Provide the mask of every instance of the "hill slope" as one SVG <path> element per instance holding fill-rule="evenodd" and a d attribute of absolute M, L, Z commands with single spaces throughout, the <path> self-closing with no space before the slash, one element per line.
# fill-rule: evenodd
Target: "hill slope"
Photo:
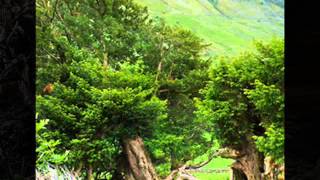
<path fill-rule="evenodd" d="M 191 30 L 206 41 L 212 44 L 208 53 L 211 55 L 226 53 L 230 54 L 238 52 L 249 46 L 251 41 L 254 39 L 269 39 L 274 36 L 284 36 L 284 15 L 283 0 L 134 0 L 141 5 L 147 6 L 150 12 L 151 16 L 165 18 L 166 22 L 172 25 L 177 25 Z"/>

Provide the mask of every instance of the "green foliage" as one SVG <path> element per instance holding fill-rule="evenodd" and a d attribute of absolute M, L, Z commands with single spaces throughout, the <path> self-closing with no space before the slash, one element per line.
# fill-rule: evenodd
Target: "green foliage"
<path fill-rule="evenodd" d="M 209 63 L 201 59 L 201 51 L 206 47 L 199 38 L 195 36 L 189 31 L 170 27 L 163 23 L 149 19 L 146 9 L 134 4 L 131 0 L 111 1 L 100 1 L 100 7 L 91 1 L 84 2 L 44 0 L 37 2 L 37 59 L 37 94 L 38 110 L 42 116 L 53 120 L 50 126 L 56 137 L 70 143 L 63 143 L 64 148 L 71 149 L 78 149 L 79 153 L 74 151 L 70 164 L 74 164 L 79 159 L 100 159 L 105 166 L 114 167 L 112 160 L 119 152 L 119 141 L 120 137 L 138 134 L 144 137 L 147 146 L 156 165 L 163 166 L 169 163 L 172 168 L 197 156 L 206 150 L 207 144 L 202 136 L 203 130 L 195 128 L 193 111 L 194 107 L 192 98 L 198 95 L 198 90 L 204 86 L 208 76 L 203 71 Z M 54 92 L 49 96 L 41 94 L 41 89 L 49 82 L 54 84 Z M 94 142 L 94 132 L 98 134 L 103 132 L 105 139 Z M 166 156 L 157 155 L 161 148 Z M 167 121 L 164 112 L 169 108 Z M 80 141 L 74 141 L 78 136 L 82 136 Z M 95 148 L 88 149 L 88 144 Z M 106 144 L 104 149 L 100 144 Z M 102 149 L 106 151 L 104 157 Z M 110 166 L 105 162 L 112 162 Z"/>
<path fill-rule="evenodd" d="M 162 23 L 150 24 L 143 9 L 128 1 L 106 2 L 111 3 L 114 9 L 101 16 L 88 2 L 80 5 L 75 2 L 60 2 L 56 14 L 52 20 L 52 24 L 48 24 L 42 13 L 53 9 L 43 9 L 46 5 L 41 5 L 44 1 L 38 3 L 39 15 L 37 26 L 39 36 L 38 47 L 37 90 L 39 95 L 37 99 L 37 107 L 41 116 L 55 120 L 49 125 L 55 137 L 65 142 L 60 149 L 71 149 L 69 165 L 72 166 L 82 158 L 98 167 L 105 166 L 107 172 L 115 168 L 114 159 L 120 152 L 119 145 L 121 137 L 139 134 L 143 136 L 154 160 L 159 167 L 165 166 L 172 161 L 181 163 L 199 155 L 204 151 L 205 141 L 201 140 L 201 130 L 193 131 L 193 104 L 192 99 L 205 84 L 206 75 L 201 73 L 202 69 L 206 68 L 206 62 L 200 59 L 200 51 L 205 47 L 198 38 L 188 31 L 169 27 Z M 50 82 L 54 82 L 54 91 L 50 96 L 41 94 L 41 87 Z M 173 154 L 172 159 L 152 154 L 169 145 L 174 148 L 165 150 L 166 155 Z M 169 121 L 165 121 L 165 113 L 167 106 L 172 108 L 168 115 Z M 103 134 L 104 140 L 95 140 L 95 134 Z M 153 92 L 162 100 L 168 101 L 167 105 L 153 96 Z M 153 144 L 162 140 L 161 146 Z M 130 13 L 132 18 L 128 18 L 126 13 Z M 162 66 L 160 71 L 158 68 L 160 61 Z M 160 93 L 164 89 L 169 89 L 164 93 Z M 57 1 L 47 1 L 53 4 Z M 107 70 L 102 66 L 108 65 Z M 171 126 L 178 123 L 180 126 Z"/>
<path fill-rule="evenodd" d="M 230 62 L 226 62 L 225 57 L 218 63 L 210 68 L 209 75 L 211 80 L 206 87 L 202 91 L 204 100 L 196 99 L 197 107 L 196 115 L 200 124 L 208 120 L 212 123 L 206 128 L 211 128 L 211 130 L 219 141 L 221 145 L 239 149 L 251 138 L 255 138 L 257 147 L 260 151 L 280 161 L 283 159 L 284 143 L 284 91 L 283 87 L 284 77 L 284 51 L 283 40 L 275 39 L 268 43 L 256 42 L 256 51 L 252 52 L 244 53 L 237 57 L 234 57 Z"/>
<path fill-rule="evenodd" d="M 280 127 L 275 126 L 277 125 L 272 124 L 266 129 L 265 136 L 254 136 L 254 138 L 256 141 L 257 146 L 258 150 L 264 153 L 265 155 L 273 157 L 276 161 L 278 163 L 284 163 L 284 139 L 285 141 L 284 132 L 284 128 L 280 126 Z"/>
<path fill-rule="evenodd" d="M 58 165 L 60 165 L 66 162 L 67 161 L 68 151 L 67 151 L 61 154 L 57 153 L 57 146 L 61 143 L 60 140 L 56 140 L 52 139 L 51 138 L 49 133 L 44 130 L 46 130 L 46 126 L 50 120 L 46 119 L 41 119 L 36 122 L 36 140 L 37 146 L 36 151 L 38 155 L 37 159 L 36 164 L 39 170 L 46 171 L 48 166 L 50 163 Z"/>
<path fill-rule="evenodd" d="M 48 118 L 53 119 L 48 125 L 52 131 L 51 134 L 62 142 L 59 149 L 66 149 L 70 150 L 70 155 L 69 165 L 75 166 L 80 162 L 93 165 L 96 171 L 110 171 L 115 168 L 115 158 L 120 152 L 120 143 L 123 137 L 139 135 L 144 136 L 152 133 L 154 128 L 162 119 L 166 118 L 166 103 L 151 95 L 153 91 L 150 79 L 153 77 L 145 74 L 139 65 L 132 65 L 125 63 L 119 65 L 120 69 L 116 71 L 112 69 L 103 69 L 102 65 L 98 60 L 93 58 L 80 61 L 73 61 L 68 67 L 70 74 L 69 78 L 63 84 L 58 82 L 54 83 L 54 92 L 49 96 L 37 96 L 37 108 L 41 116 Z"/>
<path fill-rule="evenodd" d="M 137 60 L 135 45 L 143 35 L 144 30 L 149 21 L 146 13 L 146 9 L 135 4 L 130 0 L 121 0 L 117 1 L 105 0 L 94 1 L 90 0 L 80 3 L 76 1 L 37 0 L 37 22 L 36 26 L 37 40 L 37 74 L 39 78 L 37 80 L 38 93 L 47 82 L 64 81 L 67 77 L 66 68 L 72 58 L 68 56 L 70 52 L 78 58 L 82 56 L 81 51 L 76 50 L 80 48 L 91 52 L 91 56 L 98 58 L 100 62 L 106 61 L 110 65 L 115 65 L 120 61 L 133 60 Z"/>

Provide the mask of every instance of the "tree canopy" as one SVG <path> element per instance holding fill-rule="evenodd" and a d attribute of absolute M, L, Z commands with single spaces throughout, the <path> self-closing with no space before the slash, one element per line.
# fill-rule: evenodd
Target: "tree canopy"
<path fill-rule="evenodd" d="M 146 9 L 127 1 L 100 1 L 106 4 L 98 6 L 90 1 L 80 4 L 75 1 L 50 1 L 39 1 L 37 7 L 37 32 L 38 36 L 37 47 L 37 110 L 41 119 L 49 119 L 47 129 L 53 139 L 61 141 L 57 148 L 60 152 L 69 151 L 68 162 L 70 166 L 76 166 L 80 162 L 87 164 L 94 164 L 94 172 L 113 172 L 116 167 L 115 162 L 121 150 L 121 137 L 140 135 L 146 142 L 146 146 L 160 173 L 164 175 L 202 153 L 206 150 L 207 141 L 202 135 L 204 131 L 195 128 L 193 111 L 194 105 L 192 99 L 205 84 L 206 76 L 203 71 L 207 66 L 207 61 L 201 58 L 201 52 L 206 46 L 203 42 L 189 31 L 167 26 L 162 21 L 154 22 L 147 18 Z M 52 85 L 52 93 L 47 93 L 42 90 L 47 85 Z M 104 10 L 100 9 L 105 6 Z"/>
<path fill-rule="evenodd" d="M 202 99 L 196 99 L 197 105 L 197 110 L 196 112 L 199 124 L 210 121 L 207 127 L 215 136 L 222 146 L 237 150 L 245 154 L 250 144 L 261 153 L 265 156 L 269 156 L 279 163 L 283 163 L 284 159 L 284 45 L 283 40 L 275 39 L 269 43 L 256 42 L 256 51 L 244 53 L 231 59 L 229 58 L 221 58 L 217 64 L 210 67 L 209 72 L 210 80 L 204 89 L 201 89 Z M 225 60 L 229 59 L 230 63 Z"/>

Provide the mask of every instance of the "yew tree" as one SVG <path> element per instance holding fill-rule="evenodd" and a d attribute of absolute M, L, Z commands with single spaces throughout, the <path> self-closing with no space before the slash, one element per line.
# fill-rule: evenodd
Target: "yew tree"
<path fill-rule="evenodd" d="M 204 98 L 200 99 L 196 99 L 197 105 L 197 115 L 199 124 L 203 123 L 208 125 L 203 127 L 208 128 L 216 138 L 222 146 L 236 151 L 238 155 L 232 158 L 237 159 L 233 166 L 234 169 L 244 173 L 249 180 L 261 179 L 261 174 L 264 170 L 263 160 L 267 155 L 279 164 L 283 164 L 284 154 L 284 42 L 280 39 L 275 39 L 267 43 L 255 42 L 256 51 L 247 52 L 233 58 L 227 57 L 220 58 L 217 64 L 213 65 L 209 70 L 209 74 L 210 80 L 206 87 L 201 92 Z M 211 123 L 207 124 L 208 119 Z"/>
<path fill-rule="evenodd" d="M 53 85 L 54 89 L 51 94 L 37 97 L 37 107 L 40 117 L 49 119 L 47 127 L 51 139 L 59 140 L 61 142 L 57 147 L 60 152 L 69 151 L 67 164 L 71 167 L 75 167 L 76 171 L 86 170 L 86 175 L 89 179 L 93 178 L 97 178 L 106 172 L 115 174 L 123 172 L 127 172 L 126 176 L 136 176 L 138 172 L 132 172 L 136 168 L 142 169 L 148 166 L 148 172 L 145 172 L 144 176 L 156 177 L 151 161 L 144 148 L 143 143 L 140 139 L 146 136 L 150 136 L 155 128 L 166 116 L 166 103 L 153 96 L 153 81 L 152 76 L 144 74 L 139 64 L 134 65 L 122 64 L 119 70 L 109 69 L 105 69 L 98 59 L 91 58 L 88 56 L 83 60 L 79 61 L 75 61 L 68 66 L 70 77 L 63 84 L 56 81 Z M 145 164 L 135 164 L 140 158 L 146 158 Z M 137 150 L 128 149 L 131 146 Z M 130 154 L 130 152 L 139 153 L 141 154 Z M 139 144 L 133 144 L 138 140 Z M 123 162 L 120 165 L 116 162 Z"/>
<path fill-rule="evenodd" d="M 201 58 L 201 52 L 206 46 L 201 40 L 189 31 L 167 26 L 165 23 L 149 18 L 147 9 L 137 5 L 131 0 L 91 0 L 83 1 L 39 0 L 37 4 L 37 110 L 41 119 L 49 119 L 45 132 L 50 139 L 61 142 L 55 146 L 57 153 L 69 152 L 65 163 L 71 168 L 89 178 L 105 178 L 111 176 L 115 179 L 121 179 L 123 173 L 127 178 L 141 179 L 141 173 L 135 171 L 137 161 L 146 160 L 145 167 L 149 167 L 150 171 L 142 173 L 145 178 L 156 177 L 151 161 L 156 167 L 156 171 L 164 176 L 172 170 L 177 168 L 206 151 L 208 147 L 208 141 L 203 135 L 205 131 L 197 127 L 193 111 L 195 107 L 192 99 L 199 95 L 198 90 L 204 87 L 207 76 L 204 72 L 209 63 Z M 133 147 L 137 153 L 129 155 Z"/>

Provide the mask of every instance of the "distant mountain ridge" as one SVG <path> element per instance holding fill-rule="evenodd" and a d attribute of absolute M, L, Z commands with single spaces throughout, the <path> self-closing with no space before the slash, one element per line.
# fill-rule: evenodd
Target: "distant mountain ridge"
<path fill-rule="evenodd" d="M 266 40 L 275 36 L 280 37 L 284 36 L 284 0 L 134 0 L 140 5 L 147 6 L 150 12 L 151 16 L 164 18 L 166 22 L 172 25 L 177 25 L 195 32 L 198 36 L 202 38 L 207 42 L 212 44 L 212 45 L 208 54 L 213 55 L 225 53 L 230 54 L 236 53 L 249 46 L 251 41 L 255 39 L 261 39 Z"/>

